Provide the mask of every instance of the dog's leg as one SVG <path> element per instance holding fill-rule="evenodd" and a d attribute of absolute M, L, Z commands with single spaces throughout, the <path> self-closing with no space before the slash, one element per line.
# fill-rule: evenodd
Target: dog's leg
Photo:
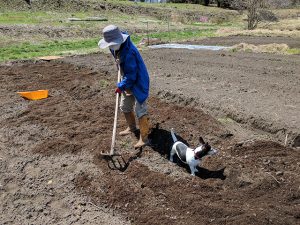
<path fill-rule="evenodd" d="M 173 158 L 176 153 L 175 146 L 172 146 L 172 148 L 170 154 L 170 161 L 173 162 Z"/>
<path fill-rule="evenodd" d="M 195 166 L 195 172 L 199 173 L 199 170 L 197 169 L 197 165 L 199 168 L 202 162 L 202 160 L 198 160 L 200 161 L 196 163 Z"/>
<path fill-rule="evenodd" d="M 200 166 L 201 161 L 197 162 L 195 162 L 194 167 L 194 171 L 198 173 L 199 172 L 197 168 L 197 166 Z"/>
<path fill-rule="evenodd" d="M 194 165 L 189 165 L 189 167 L 191 171 L 191 175 L 194 176 L 195 176 L 195 171 L 196 173 Z"/>
<path fill-rule="evenodd" d="M 171 135 L 174 143 L 177 142 L 177 137 L 176 137 L 174 129 L 172 127 L 171 131 Z"/>
<path fill-rule="evenodd" d="M 196 167 L 199 165 L 199 161 L 197 160 L 192 160 L 194 161 L 190 162 L 189 166 L 191 171 L 191 175 L 195 176 L 195 172 L 199 172 L 198 171 Z"/>

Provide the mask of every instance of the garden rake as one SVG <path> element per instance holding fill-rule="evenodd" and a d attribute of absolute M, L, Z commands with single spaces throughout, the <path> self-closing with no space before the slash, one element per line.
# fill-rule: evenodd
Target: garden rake
<path fill-rule="evenodd" d="M 118 92 L 116 95 L 116 100 L 115 113 L 113 129 L 113 133 L 112 137 L 111 142 L 110 152 L 108 153 L 101 152 L 101 155 L 108 159 L 110 159 L 114 162 L 112 159 L 115 156 L 122 156 L 119 154 L 115 153 L 115 147 L 116 137 L 117 125 L 118 115 L 119 99 L 120 95 Z M 118 67 L 118 84 L 121 80 L 121 73 L 120 64 Z"/>

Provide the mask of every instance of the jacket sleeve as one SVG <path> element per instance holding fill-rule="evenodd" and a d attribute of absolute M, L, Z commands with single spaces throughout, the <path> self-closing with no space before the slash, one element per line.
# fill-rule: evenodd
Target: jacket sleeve
<path fill-rule="evenodd" d="M 137 67 L 136 58 L 133 52 L 129 53 L 131 54 L 128 54 L 124 63 L 123 70 L 124 75 L 123 76 L 123 80 L 117 84 L 118 88 L 122 90 L 123 91 L 126 89 L 131 89 L 131 88 L 134 84 L 137 78 Z"/>

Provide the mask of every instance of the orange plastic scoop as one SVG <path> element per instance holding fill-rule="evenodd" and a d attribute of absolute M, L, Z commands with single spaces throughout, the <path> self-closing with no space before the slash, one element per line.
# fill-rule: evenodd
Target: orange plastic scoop
<path fill-rule="evenodd" d="M 37 90 L 37 91 L 21 92 L 16 92 L 21 96 L 27 99 L 32 100 L 36 100 L 43 99 L 48 97 L 48 90 Z"/>

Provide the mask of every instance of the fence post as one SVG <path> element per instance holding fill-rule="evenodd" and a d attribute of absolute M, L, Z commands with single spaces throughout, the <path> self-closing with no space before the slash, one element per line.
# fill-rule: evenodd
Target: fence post
<path fill-rule="evenodd" d="M 168 33 L 169 39 L 169 43 L 171 43 L 171 39 L 170 30 L 169 19 L 168 21 Z"/>
<path fill-rule="evenodd" d="M 150 43 L 148 42 L 150 42 L 149 39 L 149 21 L 147 21 L 147 37 L 148 47 Z"/>

